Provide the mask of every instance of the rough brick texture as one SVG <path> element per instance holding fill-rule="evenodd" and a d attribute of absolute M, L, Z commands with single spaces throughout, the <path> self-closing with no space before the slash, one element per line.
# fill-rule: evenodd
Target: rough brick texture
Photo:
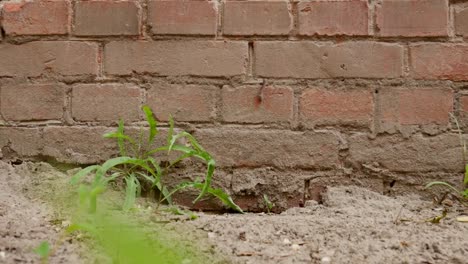
<path fill-rule="evenodd" d="M 216 101 L 216 94 L 219 89 L 213 86 L 205 85 L 162 85 L 155 84 L 148 92 L 147 103 L 154 111 L 157 118 L 162 121 L 168 121 L 171 114 L 175 120 L 182 121 L 208 121 L 215 116 L 213 111 Z"/>
<path fill-rule="evenodd" d="M 131 84 L 81 84 L 73 87 L 72 92 L 72 117 L 78 121 L 116 121 L 122 119 L 126 121 L 139 121 L 141 94 L 140 88 Z"/>
<path fill-rule="evenodd" d="M 358 0 L 358 1 L 348 1 L 323 1 L 301 2 L 298 5 L 298 10 L 299 14 L 298 18 L 299 24 L 299 33 L 302 35 L 368 35 L 368 8 L 367 1 Z"/>
<path fill-rule="evenodd" d="M 0 44 L 0 56 L 3 62 L 9 63 L 0 63 L 0 76 L 7 76 L 11 77 L 18 76 L 36 77 L 41 75 L 50 73 L 62 75 L 96 75 L 98 72 L 98 45 L 94 43 L 90 43 L 73 41 L 41 41 L 37 42 L 30 42 L 22 45 Z"/>
<path fill-rule="evenodd" d="M 468 36 L 468 7 L 466 8 L 455 11 L 455 26 L 456 34 L 466 36 Z"/>
<path fill-rule="evenodd" d="M 391 126 L 399 124 L 404 125 L 425 125 L 430 124 L 447 125 L 449 121 L 449 115 L 453 110 L 453 93 L 451 89 L 433 88 L 422 88 L 400 89 L 390 89 L 383 89 L 379 92 L 380 112 L 380 121 L 382 126 Z"/>
<path fill-rule="evenodd" d="M 338 165 L 338 140 L 334 135 L 329 133 L 299 132 L 267 130 L 261 130 L 253 131 L 249 130 L 219 129 L 198 130 L 195 135 L 207 150 L 213 153 L 220 166 L 238 166 L 245 167 L 274 166 L 280 168 L 292 168 L 296 167 L 305 168 L 332 168 Z"/>
<path fill-rule="evenodd" d="M 293 20 L 289 13 L 288 6 L 286 1 L 226 1 L 224 5 L 224 34 L 229 35 L 287 35 L 291 28 Z"/>
<path fill-rule="evenodd" d="M 175 1 L 171 0 L 167 1 L 156 0 L 154 1 L 150 1 L 148 7 L 148 23 L 151 28 L 151 32 L 155 34 L 184 35 L 215 35 L 217 28 L 217 7 L 215 2 L 209 1 Z"/>
<path fill-rule="evenodd" d="M 426 44 L 414 45 L 410 47 L 411 75 L 417 79 L 438 79 L 461 80 L 468 80 L 468 45 L 460 44 L 437 44 Z"/>
<path fill-rule="evenodd" d="M 140 9 L 137 1 L 93 1 L 77 1 L 75 8 L 75 17 L 74 34 L 80 36 L 103 36 L 126 35 L 139 35 L 140 31 Z"/>
<path fill-rule="evenodd" d="M 4 86 L 0 88 L 1 97 L 0 98 L 0 110 L 3 117 L 7 120 L 21 121 L 40 120 L 60 120 L 63 115 L 65 100 L 66 86 L 58 84 L 43 84 L 41 85 L 28 84 L 24 85 L 14 85 Z"/>
<path fill-rule="evenodd" d="M 352 42 L 340 44 L 319 44 L 312 42 L 299 42 L 274 41 L 270 42 L 255 42 L 256 58 L 256 72 L 259 76 L 266 77 L 303 78 L 357 77 L 366 78 L 393 78 L 398 77 L 402 74 L 403 58 L 403 51 L 402 47 L 396 44 L 389 44 L 369 42 Z"/>
<path fill-rule="evenodd" d="M 169 41 L 147 42 L 136 42 L 124 41 L 122 42 L 112 42 L 105 46 L 105 70 L 108 74 L 123 75 L 127 75 L 133 72 L 142 73 L 151 73 L 161 75 L 186 75 L 209 76 L 231 76 L 245 74 L 246 70 L 248 54 L 248 47 L 246 42 L 195 41 Z"/>
<path fill-rule="evenodd" d="M 4 30 L 7 35 L 60 35 L 67 34 L 69 30 L 69 1 L 52 1 L 20 2 L 6 2 L 3 7 L 2 14 L 2 25 Z"/>
<path fill-rule="evenodd" d="M 102 127 L 58 127 L 53 126 L 44 128 L 43 141 L 44 143 L 43 154 L 56 159 L 56 161 L 80 164 L 86 164 L 97 163 L 110 158 L 118 153 L 117 145 L 115 141 L 104 138 L 103 134 L 116 130 Z"/>
<path fill-rule="evenodd" d="M 238 87 L 224 86 L 222 90 L 222 117 L 224 121 L 229 122 L 252 123 L 258 123 L 281 122 L 292 121 L 293 116 L 294 98 L 293 91 L 290 87 L 254 86 L 244 86 Z"/>
<path fill-rule="evenodd" d="M 376 7 L 376 22 L 378 29 L 378 34 L 382 36 L 402 36 L 406 37 L 419 36 L 448 36 L 448 0 L 384 0 Z"/>
<path fill-rule="evenodd" d="M 417 134 L 410 139 L 403 139 L 398 137 L 390 136 L 381 137 L 374 140 L 370 140 L 367 135 L 359 135 L 353 136 L 349 139 L 350 151 L 349 161 L 356 167 L 367 164 L 367 165 L 375 163 L 389 170 L 397 172 L 448 171 L 459 172 L 463 171 L 464 167 L 461 153 L 460 140 L 458 134 L 449 134 L 433 137 L 425 137 Z"/>
<path fill-rule="evenodd" d="M 44 143 L 42 139 L 42 131 L 38 128 L 22 128 L 4 127 L 0 127 L 0 153 L 2 158 L 11 159 L 36 156 L 42 154 L 42 150 L 44 146 Z"/>
<path fill-rule="evenodd" d="M 344 90 L 327 90 L 314 88 L 304 91 L 300 99 L 300 105 L 299 110 L 302 121 L 308 124 L 315 124 L 319 125 L 324 124 L 346 124 L 369 125 L 373 115 L 373 95 L 371 90 L 352 90 L 348 91 Z"/>

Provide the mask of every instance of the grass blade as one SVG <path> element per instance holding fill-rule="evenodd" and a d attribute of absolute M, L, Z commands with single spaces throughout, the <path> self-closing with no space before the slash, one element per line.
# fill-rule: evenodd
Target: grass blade
<path fill-rule="evenodd" d="M 70 181 L 71 184 L 75 184 L 79 182 L 82 178 L 96 170 L 97 170 L 101 167 L 98 165 L 91 165 L 93 166 L 89 166 L 81 170 L 72 177 Z"/>
<path fill-rule="evenodd" d="M 459 194 L 461 194 L 461 192 L 457 189 L 451 185 L 445 182 L 435 181 L 436 182 L 432 182 L 426 185 L 425 188 L 429 188 L 434 186 L 437 185 L 441 185 L 447 187 L 453 191 Z"/>
<path fill-rule="evenodd" d="M 125 199 L 123 207 L 123 211 L 127 211 L 132 208 L 135 203 L 135 202 L 139 187 L 139 183 L 135 176 L 133 174 L 125 178 L 126 184 Z"/>
<path fill-rule="evenodd" d="M 174 121 L 172 115 L 169 116 L 169 121 L 170 127 L 168 132 L 167 141 L 167 145 L 170 145 L 171 141 L 173 137 L 174 131 Z"/>
<path fill-rule="evenodd" d="M 142 108 L 146 116 L 146 119 L 149 125 L 150 130 L 149 131 L 148 144 L 150 145 L 153 143 L 154 139 L 158 132 L 157 129 L 157 123 L 152 111 L 149 107 L 145 105 Z"/>
<path fill-rule="evenodd" d="M 209 188 L 210 190 L 210 186 L 213 174 L 214 174 L 215 166 L 215 162 L 212 158 L 210 161 L 209 159 L 207 166 L 207 170 L 205 178 L 203 187 L 199 195 L 193 202 L 194 203 L 195 203 L 201 199 L 208 191 Z"/>

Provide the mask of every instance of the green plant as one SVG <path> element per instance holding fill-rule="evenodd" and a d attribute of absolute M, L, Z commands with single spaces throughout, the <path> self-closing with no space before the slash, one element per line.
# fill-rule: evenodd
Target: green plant
<path fill-rule="evenodd" d="M 234 203 L 231 197 L 222 190 L 211 188 L 211 182 L 215 168 L 215 161 L 212 157 L 197 141 L 194 136 L 184 131 L 175 134 L 172 116 L 169 121 L 170 125 L 165 145 L 160 147 L 152 148 L 159 133 L 156 120 L 151 109 L 147 106 L 143 106 L 143 110 L 149 127 L 147 139 L 143 135 L 143 128 L 140 128 L 138 139 L 126 134 L 123 120 L 119 122 L 117 131 L 105 134 L 104 137 L 117 140 L 120 156 L 108 160 L 101 165 L 94 165 L 84 168 L 73 176 L 71 180 L 72 185 L 83 182 L 83 178 L 93 172 L 94 178 L 90 184 L 81 184 L 79 188 L 80 203 L 89 209 L 92 213 L 96 212 L 98 196 L 106 190 L 110 182 L 114 182 L 122 178 L 125 185 L 125 200 L 123 204 L 123 210 L 129 210 L 133 206 L 136 198 L 141 192 L 142 181 L 148 182 L 152 189 L 156 189 L 160 193 L 158 204 L 164 201 L 172 205 L 171 196 L 182 189 L 191 188 L 199 190 L 199 194 L 193 203 L 197 202 L 208 193 L 216 197 L 227 206 L 241 213 L 241 208 Z M 187 158 L 196 158 L 206 164 L 206 171 L 203 181 L 182 182 L 170 191 L 162 182 L 162 178 L 166 176 L 174 165 Z M 168 157 L 173 150 L 181 154 L 174 160 L 170 162 L 163 168 L 153 156 L 157 153 L 166 153 Z M 187 140 L 187 144 L 183 145 L 178 143 L 182 139 Z"/>
<path fill-rule="evenodd" d="M 428 183 L 424 188 L 430 188 L 436 186 L 442 186 L 447 188 L 456 195 L 457 199 L 463 204 L 468 206 L 468 172 L 467 153 L 468 155 L 466 142 L 463 138 L 463 134 L 458 121 L 456 117 L 451 114 L 451 117 L 454 121 L 456 125 L 459 134 L 460 144 L 462 148 L 462 154 L 463 160 L 465 164 L 465 171 L 462 182 L 464 189 L 459 189 L 450 184 L 446 182 L 440 181 L 436 181 Z M 443 198 L 438 201 L 442 202 Z"/>
<path fill-rule="evenodd" d="M 46 241 L 44 241 L 40 243 L 39 246 L 34 249 L 34 252 L 40 256 L 42 264 L 47 264 L 50 256 L 51 254 L 50 244 Z"/>
<path fill-rule="evenodd" d="M 263 201 L 266 207 L 267 211 L 267 213 L 270 213 L 273 207 L 275 207 L 275 204 L 269 200 L 268 196 L 265 193 L 263 196 Z"/>

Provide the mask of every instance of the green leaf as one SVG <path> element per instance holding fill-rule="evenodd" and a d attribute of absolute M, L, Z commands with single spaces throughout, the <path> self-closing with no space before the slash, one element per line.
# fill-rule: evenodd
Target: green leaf
<path fill-rule="evenodd" d="M 468 164 L 466 164 L 465 167 L 465 171 L 464 184 L 467 185 L 468 185 Z"/>
<path fill-rule="evenodd" d="M 210 187 L 208 187 L 207 192 L 208 193 L 216 197 L 225 205 L 232 209 L 237 211 L 243 214 L 243 210 L 236 204 L 234 202 L 230 196 L 225 192 L 221 189 L 214 189 Z M 179 191 L 186 188 L 194 188 L 202 190 L 206 187 L 203 183 L 195 182 L 185 182 L 180 184 L 171 192 L 171 195 L 178 191 Z"/>
<path fill-rule="evenodd" d="M 169 116 L 169 121 L 170 127 L 168 132 L 167 141 L 167 145 L 171 145 L 171 141 L 173 137 L 174 131 L 174 121 L 172 115 Z"/>
<path fill-rule="evenodd" d="M 139 187 L 139 183 L 136 177 L 133 174 L 125 178 L 126 183 L 125 202 L 124 200 L 123 211 L 127 211 L 132 208 L 135 203 L 135 202 Z"/>
<path fill-rule="evenodd" d="M 193 147 L 197 152 L 202 152 L 207 153 L 204 149 L 198 142 L 190 133 L 183 131 L 178 134 L 172 137 L 172 139 L 169 145 L 169 150 L 167 151 L 171 151 L 173 146 L 178 139 L 181 138 L 187 138 Z"/>
<path fill-rule="evenodd" d="M 116 166 L 124 164 L 133 164 L 139 166 L 143 168 L 149 172 L 154 175 L 154 170 L 153 170 L 148 166 L 147 165 L 145 160 L 137 159 L 138 158 L 124 157 L 118 157 L 116 158 L 110 159 L 108 160 L 98 169 L 96 173 L 96 177 L 95 181 L 99 181 L 105 174 L 107 171 Z"/>
<path fill-rule="evenodd" d="M 71 184 L 75 184 L 79 182 L 81 179 L 90 173 L 94 171 L 99 169 L 101 167 L 98 165 L 91 165 L 93 166 L 89 166 L 83 169 L 78 172 L 71 178 L 70 182 Z"/>
<path fill-rule="evenodd" d="M 425 188 L 429 188 L 434 186 L 437 185 L 441 185 L 447 187 L 453 191 L 460 194 L 462 193 L 457 189 L 451 185 L 445 182 L 435 181 L 436 182 L 432 182 L 426 185 Z"/>
<path fill-rule="evenodd" d="M 117 137 L 118 148 L 119 146 L 119 151 L 121 156 L 126 156 L 126 154 L 124 142 L 125 138 L 121 137 L 119 137 L 118 139 Z M 124 132 L 124 121 L 121 119 L 119 122 L 117 133 L 118 133 L 123 136 L 128 138 L 127 140 L 131 139 L 125 135 Z"/>
<path fill-rule="evenodd" d="M 215 162 L 212 158 L 210 161 L 209 159 L 207 166 L 207 170 L 205 178 L 203 187 L 200 193 L 197 198 L 192 202 L 195 203 L 201 199 L 208 191 L 210 188 L 210 186 L 212 178 L 215 168 Z"/>
<path fill-rule="evenodd" d="M 150 130 L 149 133 L 148 144 L 150 145 L 153 143 L 154 139 L 158 132 L 157 129 L 157 123 L 152 111 L 151 108 L 145 105 L 142 108 L 146 116 L 146 119 L 149 125 Z"/>
<path fill-rule="evenodd" d="M 49 242 L 45 241 L 44 241 L 40 243 L 39 246 L 34 249 L 34 252 L 37 254 L 44 260 L 48 259 L 50 252 L 50 246 Z"/>

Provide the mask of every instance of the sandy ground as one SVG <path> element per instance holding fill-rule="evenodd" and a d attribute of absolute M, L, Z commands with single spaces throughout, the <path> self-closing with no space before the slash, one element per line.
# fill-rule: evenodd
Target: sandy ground
<path fill-rule="evenodd" d="M 312 201 L 308 202 L 304 208 L 293 208 L 278 215 L 260 214 L 232 214 L 216 215 L 199 213 L 199 219 L 192 221 L 183 221 L 184 217 L 174 217 L 170 223 L 161 224 L 160 217 L 154 212 L 147 214 L 141 214 L 141 222 L 148 223 L 148 219 L 156 219 L 155 223 L 149 223 L 148 228 L 173 230 L 177 234 L 176 239 L 181 240 L 196 237 L 204 237 L 206 241 L 200 239 L 203 253 L 212 254 L 220 252 L 226 259 L 217 263 L 231 262 L 236 263 L 468 263 L 468 224 L 456 222 L 455 217 L 468 213 L 465 208 L 454 206 L 448 208 L 448 215 L 438 224 L 428 223 L 426 219 L 440 215 L 443 208 L 436 208 L 431 202 L 422 200 L 417 196 L 390 197 L 352 186 L 330 188 L 324 198 L 324 204 L 318 204 Z M 55 241 L 60 233 L 60 225 L 55 221 L 61 218 L 38 199 L 37 190 L 50 189 L 50 182 L 70 177 L 45 164 L 25 164 L 15 167 L 0 162 L 0 263 L 39 263 L 38 257 L 31 250 L 43 240 Z M 53 256 L 51 263 L 88 263 L 90 260 L 82 257 L 79 243 L 70 239 Z"/>

